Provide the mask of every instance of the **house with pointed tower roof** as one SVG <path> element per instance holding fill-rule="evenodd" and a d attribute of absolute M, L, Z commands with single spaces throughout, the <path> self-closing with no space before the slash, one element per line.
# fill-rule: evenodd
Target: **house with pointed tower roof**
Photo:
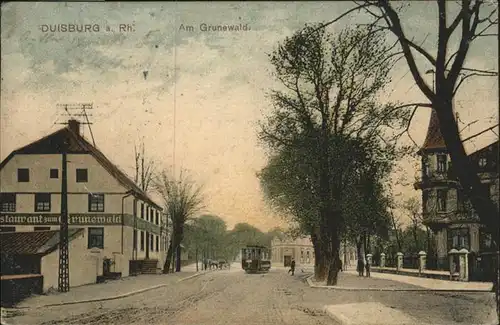
<path fill-rule="evenodd" d="M 422 209 L 424 224 L 432 230 L 433 238 L 432 252 L 428 252 L 427 267 L 431 269 L 449 270 L 449 261 L 448 252 L 452 249 L 460 250 L 465 247 L 469 252 L 469 275 L 472 280 L 486 280 L 493 275 L 491 273 L 494 269 L 492 265 L 493 253 L 491 236 L 479 220 L 470 203 L 464 194 L 454 170 L 439 126 L 439 122 L 436 111 L 432 110 L 426 137 L 423 145 L 417 153 L 421 156 L 421 177 L 414 185 L 415 189 L 422 190 Z M 477 166 L 481 182 L 487 186 L 493 199 L 498 203 L 499 180 L 498 165 L 498 150 L 499 140 L 481 149 L 469 154 L 469 159 Z"/>
<path fill-rule="evenodd" d="M 38 237 L 24 234 L 31 232 L 51 232 L 59 230 L 62 192 L 61 188 L 62 148 L 66 146 L 67 160 L 67 191 L 68 221 L 70 229 L 83 229 L 79 234 L 85 243 L 84 252 L 98 251 L 103 260 L 109 260 L 111 271 L 126 276 L 137 271 L 142 265 L 143 271 L 156 273 L 161 266 L 166 255 L 167 236 L 166 217 L 161 206 L 157 203 L 98 149 L 86 140 L 80 132 L 80 122 L 71 119 L 67 126 L 10 153 L 0 164 L 0 236 L 21 241 L 19 245 L 31 245 L 23 239 Z M 48 283 L 48 274 L 55 275 L 55 280 L 49 283 L 57 282 L 58 267 L 56 258 L 55 265 L 45 266 L 46 273 L 44 282 Z M 70 251 L 70 272 L 84 266 L 79 265 L 76 251 Z M 70 285 L 82 283 L 70 275 Z M 103 268 L 110 267 L 102 263 L 96 267 L 103 273 Z"/>

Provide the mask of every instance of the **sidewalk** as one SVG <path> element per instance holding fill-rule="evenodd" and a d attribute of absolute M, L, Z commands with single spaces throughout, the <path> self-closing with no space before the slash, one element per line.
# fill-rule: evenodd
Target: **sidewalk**
<path fill-rule="evenodd" d="M 43 295 L 32 296 L 22 301 L 13 309 L 36 308 L 58 305 L 66 305 L 89 302 L 118 299 L 168 285 L 172 285 L 176 283 L 198 275 L 204 274 L 206 272 L 200 272 L 196 273 L 196 266 L 187 266 L 182 268 L 182 272 L 168 274 L 152 275 L 147 274 L 135 276 L 131 276 L 120 279 L 98 284 L 92 284 L 71 288 L 69 292 L 63 293 L 56 292 Z"/>
<path fill-rule="evenodd" d="M 315 283 L 312 277 L 307 279 L 309 286 L 317 288 L 328 288 L 341 290 L 392 291 L 440 291 L 485 292 L 491 292 L 492 288 L 492 283 L 484 282 L 463 282 L 444 280 L 416 277 L 384 273 L 371 272 L 371 278 L 359 277 L 356 271 L 352 270 L 349 270 L 339 273 L 338 286 L 326 286 L 325 283 Z"/>
<path fill-rule="evenodd" d="M 441 291 L 468 291 L 491 292 L 493 284 L 489 282 L 465 282 L 435 279 L 401 275 L 391 274 L 385 273 L 371 272 L 371 277 L 378 279 L 382 279 L 396 281 L 400 283 L 408 284 L 430 290 Z M 357 275 L 357 272 L 353 271 L 345 271 L 349 274 Z"/>
<path fill-rule="evenodd" d="M 374 290 L 378 291 L 385 290 L 417 290 L 422 289 L 415 285 L 404 283 L 394 281 L 390 279 L 382 279 L 374 277 L 359 277 L 355 271 L 344 271 L 339 273 L 338 278 L 338 285 L 334 286 L 326 286 L 326 282 L 317 282 L 312 278 L 308 279 L 309 285 L 313 287 L 328 288 L 347 290 Z"/>

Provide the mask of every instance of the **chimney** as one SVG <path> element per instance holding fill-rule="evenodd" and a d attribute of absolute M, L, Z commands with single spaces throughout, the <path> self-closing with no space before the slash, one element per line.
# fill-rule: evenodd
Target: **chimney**
<path fill-rule="evenodd" d="M 68 122 L 68 128 L 75 133 L 75 134 L 80 135 L 80 122 L 74 119 L 70 119 Z"/>

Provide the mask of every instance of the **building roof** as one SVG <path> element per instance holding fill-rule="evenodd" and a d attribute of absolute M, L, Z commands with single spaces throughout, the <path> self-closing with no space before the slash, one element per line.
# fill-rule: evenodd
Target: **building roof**
<path fill-rule="evenodd" d="M 0 163 L 1 170 L 9 160 L 17 154 L 61 154 L 63 146 L 66 142 L 68 150 L 67 154 L 91 154 L 100 164 L 104 168 L 122 185 L 130 191 L 137 197 L 161 210 L 162 208 L 157 204 L 121 170 L 114 164 L 98 149 L 91 144 L 82 136 L 69 127 L 64 127 L 42 138 L 14 151 Z"/>
<path fill-rule="evenodd" d="M 15 255 L 31 255 L 36 254 L 45 255 L 57 249 L 59 245 L 59 230 L 48 231 L 12 232 L 0 233 L 0 238 L 1 252 L 3 253 Z M 72 228 L 68 230 L 69 234 L 69 239 L 70 241 L 75 238 L 77 234 L 83 232 L 83 228 Z"/>
<path fill-rule="evenodd" d="M 431 109 L 431 115 L 427 131 L 427 134 L 424 143 L 418 152 L 420 155 L 424 151 L 433 150 L 446 149 L 446 145 L 443 137 L 440 130 L 439 124 L 439 120 L 435 109 Z"/>

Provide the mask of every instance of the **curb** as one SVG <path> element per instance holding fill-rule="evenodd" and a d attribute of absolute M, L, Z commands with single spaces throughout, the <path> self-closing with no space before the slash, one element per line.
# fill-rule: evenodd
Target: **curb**
<path fill-rule="evenodd" d="M 108 297 L 91 299 L 75 301 L 71 301 L 67 302 L 57 303 L 35 306 L 11 307 L 10 308 L 2 307 L 5 311 L 12 310 L 21 310 L 38 309 L 48 307 L 70 305 L 86 303 L 106 301 L 114 300 L 124 298 L 142 293 L 170 285 L 169 283 L 167 283 L 158 285 L 133 291 L 123 294 Z M 205 274 L 209 272 L 199 272 L 189 276 L 177 280 L 177 283 L 197 277 Z"/>
<path fill-rule="evenodd" d="M 338 323 L 342 325 L 351 325 L 352 323 L 348 318 L 340 314 L 336 314 L 332 312 L 325 306 L 324 308 L 323 306 L 323 311 L 331 318 Z"/>
<path fill-rule="evenodd" d="M 397 292 L 469 292 L 473 293 L 482 292 L 491 292 L 491 290 L 483 289 L 435 289 L 421 288 L 409 289 L 387 288 L 365 288 L 347 287 L 337 286 L 315 285 L 313 284 L 311 279 L 315 276 L 313 275 L 307 278 L 306 280 L 310 288 L 326 289 L 342 291 L 364 291 Z"/>

